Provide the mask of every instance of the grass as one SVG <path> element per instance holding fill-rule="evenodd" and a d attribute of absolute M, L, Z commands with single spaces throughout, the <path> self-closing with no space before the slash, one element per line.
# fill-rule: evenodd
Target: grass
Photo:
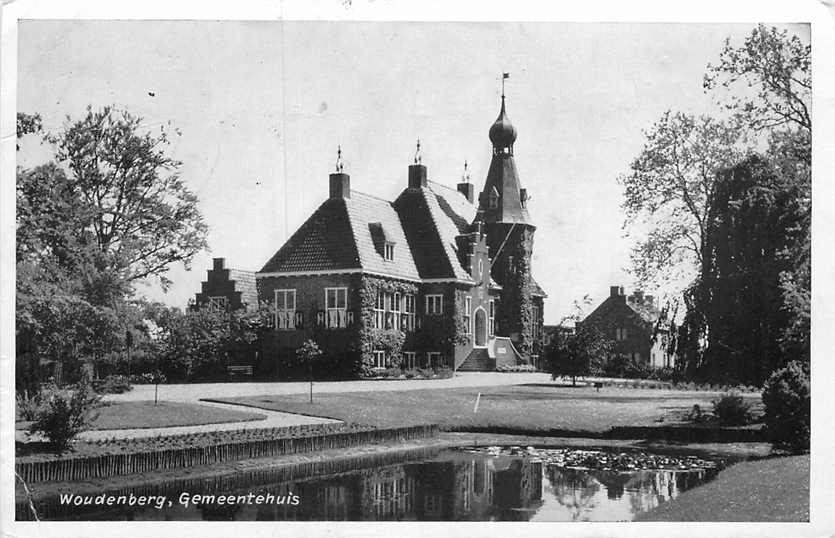
<path fill-rule="evenodd" d="M 541 384 L 497 387 L 368 392 L 314 394 L 314 404 L 309 404 L 307 395 L 257 396 L 222 399 L 216 400 L 272 410 L 325 417 L 386 427 L 410 424 L 436 423 L 447 430 L 489 428 L 536 432 L 563 431 L 601 433 L 615 426 L 656 426 L 681 422 L 681 416 L 697 404 L 706 410 L 712 409 L 711 400 L 717 397 L 717 393 L 647 389 L 605 389 L 598 392 L 593 388 Z M 476 413 L 474 409 L 479 392 L 481 396 Z"/>
<path fill-rule="evenodd" d="M 155 405 L 153 401 L 136 401 L 134 402 L 107 402 L 97 409 L 98 416 L 94 421 L 91 429 L 96 430 L 127 429 L 140 429 L 213 424 L 260 420 L 265 419 L 264 415 L 249 411 L 231 410 L 207 405 L 162 401 Z M 20 430 L 28 428 L 29 422 L 16 422 L 16 429 Z"/>
<path fill-rule="evenodd" d="M 661 505 L 652 511 L 639 515 L 637 519 L 645 521 L 743 521 L 747 522 L 784 521 L 809 521 L 809 489 L 810 457 L 806 455 L 765 459 L 738 463 L 719 474 L 716 479 L 700 487 L 684 492 L 677 498 Z"/>

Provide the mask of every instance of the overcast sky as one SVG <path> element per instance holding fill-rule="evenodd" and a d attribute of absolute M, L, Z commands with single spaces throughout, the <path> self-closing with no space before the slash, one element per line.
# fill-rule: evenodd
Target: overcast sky
<path fill-rule="evenodd" d="M 623 237 L 622 190 L 616 180 L 642 148 L 642 134 L 667 108 L 692 113 L 715 113 L 715 106 L 701 88 L 707 62 L 716 62 L 726 36 L 738 45 L 754 26 L 746 24 L 463 23 L 22 21 L 19 28 L 18 110 L 42 115 L 46 129 L 59 129 L 66 115 L 81 118 L 87 105 L 117 104 L 144 118 L 152 129 L 169 120 L 183 133 L 173 141 L 171 156 L 184 162 L 180 174 L 199 197 L 201 210 L 210 228 L 209 251 L 195 258 L 190 273 L 177 266 L 170 273 L 174 286 L 165 294 L 155 286 L 140 286 L 140 293 L 182 307 L 198 291 L 213 257 L 225 257 L 231 267 L 258 270 L 327 195 L 337 145 L 341 145 L 353 189 L 392 199 L 405 187 L 416 140 L 419 136 L 430 179 L 452 186 L 460 180 L 464 160 L 469 160 L 472 180 L 480 191 L 490 162 L 491 148 L 487 133 L 498 112 L 501 72 L 511 72 L 506 89 L 508 114 L 518 131 L 515 154 L 522 185 L 532 194 L 528 209 L 536 226 L 533 274 L 549 295 L 545 308 L 545 323 L 557 323 L 584 294 L 601 301 L 614 283 L 632 288 L 628 267 L 629 240 Z M 52 149 L 30 138 L 18 153 L 19 165 L 32 166 L 50 160 Z M 808 25 L 789 28 L 808 42 Z"/>

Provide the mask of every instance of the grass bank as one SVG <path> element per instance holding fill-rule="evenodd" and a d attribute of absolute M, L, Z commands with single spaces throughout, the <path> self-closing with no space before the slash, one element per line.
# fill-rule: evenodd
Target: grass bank
<path fill-rule="evenodd" d="M 711 402 L 721 393 L 644 389 L 606 389 L 598 391 L 591 387 L 573 387 L 555 384 L 509 386 L 376 392 L 326 393 L 314 394 L 314 404 L 309 404 L 307 395 L 269 395 L 209 400 L 278 411 L 317 416 L 388 427 L 410 424 L 437 423 L 442 429 L 456 431 L 486 431 L 535 435 L 599 437 L 614 428 L 641 427 L 649 429 L 670 425 L 684 427 L 683 417 L 695 404 L 706 410 L 713 408 Z M 746 397 L 753 403 L 759 398 L 753 394 Z"/>
<path fill-rule="evenodd" d="M 810 455 L 801 456 L 779 457 L 739 463 L 723 471 L 712 481 L 700 487 L 682 493 L 679 497 L 661 505 L 654 510 L 638 516 L 638 521 L 723 521 L 744 522 L 809 521 L 809 499 Z"/>
<path fill-rule="evenodd" d="M 263 420 L 265 415 L 245 410 L 232 410 L 213 406 L 188 403 L 161 401 L 155 405 L 153 401 L 125 401 L 123 402 L 105 402 L 95 411 L 98 415 L 92 425 L 91 430 L 132 429 L 138 429 L 201 425 L 236 422 Z M 31 423 L 24 421 L 16 421 L 16 430 L 26 430 Z"/>

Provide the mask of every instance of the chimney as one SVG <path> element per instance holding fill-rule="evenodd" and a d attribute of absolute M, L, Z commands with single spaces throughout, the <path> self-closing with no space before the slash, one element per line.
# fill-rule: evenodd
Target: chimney
<path fill-rule="evenodd" d="M 616 297 L 620 295 L 621 295 L 621 288 L 618 286 L 610 286 L 610 296 L 612 297 Z"/>
<path fill-rule="evenodd" d="M 342 172 L 338 172 L 329 174 L 330 194 L 330 198 L 337 198 L 350 199 L 350 175 Z"/>
<path fill-rule="evenodd" d="M 222 270 L 224 267 L 225 262 L 225 258 L 221 257 L 219 258 L 213 258 L 213 270 Z"/>
<path fill-rule="evenodd" d="M 464 195 L 471 204 L 474 203 L 474 185 L 468 182 L 466 183 L 457 183 L 457 190 Z"/>
<path fill-rule="evenodd" d="M 419 164 L 413 164 L 408 167 L 408 188 L 419 188 L 426 187 L 427 183 L 427 171 L 426 166 Z"/>

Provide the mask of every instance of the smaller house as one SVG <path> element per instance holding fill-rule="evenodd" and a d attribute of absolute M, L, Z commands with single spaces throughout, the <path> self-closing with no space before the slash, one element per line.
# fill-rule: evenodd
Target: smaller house
<path fill-rule="evenodd" d="M 253 310 L 258 308 L 258 297 L 256 283 L 255 272 L 225 267 L 225 258 L 213 258 L 213 268 L 207 271 L 207 280 L 201 283 L 201 292 L 197 293 L 195 297 L 194 308 L 199 308 L 205 305 L 209 305 L 231 311 L 242 309 Z"/>
<path fill-rule="evenodd" d="M 652 295 L 646 295 L 640 290 L 635 290 L 633 294 L 627 297 L 622 286 L 611 286 L 609 297 L 577 325 L 592 326 L 615 343 L 614 353 L 619 356 L 631 358 L 638 364 L 642 364 L 655 368 L 674 366 L 674 355 L 668 352 L 669 335 L 662 313 L 658 308 Z"/>

